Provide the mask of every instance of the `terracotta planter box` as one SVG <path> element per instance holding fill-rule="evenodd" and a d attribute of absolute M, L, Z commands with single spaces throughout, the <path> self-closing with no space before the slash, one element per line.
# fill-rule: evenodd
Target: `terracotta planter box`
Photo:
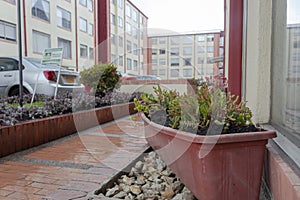
<path fill-rule="evenodd" d="M 259 199 L 259 194 L 261 183 L 265 148 L 269 138 L 277 137 L 275 131 L 268 131 L 209 136 L 201 136 L 173 129 L 159 125 L 149 121 L 144 114 L 141 114 L 145 125 L 145 135 L 148 142 L 167 164 L 194 194 L 197 198 L 203 200 L 250 200 Z"/>
<path fill-rule="evenodd" d="M 13 126 L 8 126 L 0 127 L 0 157 L 2 157 L 46 143 L 55 140 L 75 133 L 78 131 L 84 130 L 98 125 L 107 122 L 127 116 L 136 112 L 134 109 L 134 103 L 125 103 L 127 104 L 122 104 L 104 107 L 91 110 L 83 111 L 40 119 L 28 121 L 17 124 Z"/>

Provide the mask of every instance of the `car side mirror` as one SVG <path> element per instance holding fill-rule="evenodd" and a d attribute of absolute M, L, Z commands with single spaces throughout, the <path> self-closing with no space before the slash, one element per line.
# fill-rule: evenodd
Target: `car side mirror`
<path fill-rule="evenodd" d="M 5 66 L 0 66 L 0 71 L 5 71 Z"/>

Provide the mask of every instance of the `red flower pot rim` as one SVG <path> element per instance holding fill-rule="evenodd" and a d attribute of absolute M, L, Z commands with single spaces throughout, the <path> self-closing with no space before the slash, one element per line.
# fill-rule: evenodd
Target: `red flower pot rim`
<path fill-rule="evenodd" d="M 231 143 L 246 142 L 262 140 L 266 140 L 270 138 L 276 137 L 276 132 L 273 130 L 262 130 L 258 132 L 247 132 L 241 133 L 223 134 L 204 136 L 191 133 L 174 129 L 157 124 L 151 121 L 146 117 L 144 113 L 140 113 L 143 120 L 154 129 L 155 129 L 157 134 L 159 132 L 161 133 L 172 136 L 176 136 L 176 138 L 179 138 L 183 140 L 195 143 L 204 144 L 214 144 L 219 143 L 217 144 L 226 143 Z"/>

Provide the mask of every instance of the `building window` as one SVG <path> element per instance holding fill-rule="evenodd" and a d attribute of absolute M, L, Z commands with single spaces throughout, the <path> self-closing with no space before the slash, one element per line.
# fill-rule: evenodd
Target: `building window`
<path fill-rule="evenodd" d="M 121 28 L 123 28 L 123 18 L 119 16 L 118 19 L 118 26 Z"/>
<path fill-rule="evenodd" d="M 136 71 L 137 71 L 138 65 L 138 61 L 136 60 L 134 60 L 133 65 L 133 70 Z"/>
<path fill-rule="evenodd" d="M 170 38 L 171 42 L 171 45 L 178 45 L 180 42 L 180 36 L 174 36 Z"/>
<path fill-rule="evenodd" d="M 127 70 L 132 70 L 132 60 L 129 58 L 127 58 L 126 61 L 126 66 Z"/>
<path fill-rule="evenodd" d="M 208 66 L 206 69 L 206 74 L 209 75 L 213 75 L 214 74 L 214 70 L 212 66 Z"/>
<path fill-rule="evenodd" d="M 126 44 L 127 48 L 127 52 L 129 52 L 129 54 L 132 50 L 132 45 L 131 41 L 127 40 L 127 46 Z"/>
<path fill-rule="evenodd" d="M 125 7 L 126 16 L 127 16 L 131 18 L 131 8 L 129 4 L 127 2 L 126 5 L 126 9 Z"/>
<path fill-rule="evenodd" d="M 110 16 L 110 23 L 114 25 L 116 25 L 116 19 L 115 15 L 111 13 Z"/>
<path fill-rule="evenodd" d="M 157 66 L 157 59 L 152 59 L 152 64 L 153 66 Z"/>
<path fill-rule="evenodd" d="M 166 65 L 166 60 L 162 58 L 160 59 L 159 60 L 159 65 L 162 66 Z"/>
<path fill-rule="evenodd" d="M 0 21 L 0 38 L 3 39 L 11 41 L 16 41 L 16 26 L 15 24 L 7 23 L 9 22 Z"/>
<path fill-rule="evenodd" d="M 165 54 L 165 49 L 159 49 L 159 54 Z"/>
<path fill-rule="evenodd" d="M 79 0 L 79 3 L 84 6 L 88 5 L 87 4 L 87 1 L 85 0 Z"/>
<path fill-rule="evenodd" d="M 293 48 L 300 48 L 300 40 L 298 41 L 294 41 L 293 46 Z M 300 39 L 300 38 L 299 37 L 299 39 Z"/>
<path fill-rule="evenodd" d="M 90 60 L 94 59 L 94 49 L 90 47 L 89 50 L 89 59 L 92 59 Z"/>
<path fill-rule="evenodd" d="M 156 49 L 152 49 L 152 55 L 157 55 L 158 50 Z"/>
<path fill-rule="evenodd" d="M 152 75 L 157 75 L 157 70 L 152 70 Z"/>
<path fill-rule="evenodd" d="M 58 7 L 57 8 L 57 25 L 61 27 L 65 28 L 69 30 L 71 30 L 71 13 L 68 11 L 62 8 Z"/>
<path fill-rule="evenodd" d="M 90 12 L 91 11 L 92 13 L 93 9 L 93 0 L 88 0 L 87 2 L 87 6 Z"/>
<path fill-rule="evenodd" d="M 119 8 L 123 9 L 123 0 L 118 0 L 118 4 Z"/>
<path fill-rule="evenodd" d="M 193 44 L 193 38 L 190 36 L 185 36 L 183 39 L 183 43 L 186 44 Z"/>
<path fill-rule="evenodd" d="M 179 66 L 179 58 L 171 58 L 171 66 Z"/>
<path fill-rule="evenodd" d="M 137 22 L 138 15 L 136 10 L 133 10 L 132 13 L 132 17 L 133 21 Z"/>
<path fill-rule="evenodd" d="M 93 36 L 93 24 L 89 23 L 88 30 L 88 34 L 92 36 Z"/>
<path fill-rule="evenodd" d="M 214 51 L 214 46 L 207 46 L 207 52 L 209 53 L 213 53 Z"/>
<path fill-rule="evenodd" d="M 202 67 L 198 67 L 200 68 L 197 68 L 197 75 L 204 75 L 204 71 Z"/>
<path fill-rule="evenodd" d="M 179 69 L 171 69 L 171 77 L 179 77 Z"/>
<path fill-rule="evenodd" d="M 71 58 L 71 41 L 60 38 L 58 38 L 58 47 L 64 48 L 63 49 L 63 58 Z"/>
<path fill-rule="evenodd" d="M 186 77 L 192 77 L 193 76 L 193 72 L 192 69 L 183 69 L 183 76 Z"/>
<path fill-rule="evenodd" d="M 197 39 L 198 37 L 198 42 L 204 42 L 206 38 L 205 35 L 198 35 Z"/>
<path fill-rule="evenodd" d="M 123 56 L 119 56 L 119 65 L 122 66 L 123 66 Z"/>
<path fill-rule="evenodd" d="M 184 47 L 183 50 L 183 55 L 192 55 L 192 47 Z"/>
<path fill-rule="evenodd" d="M 111 44 L 114 45 L 116 44 L 116 38 L 114 34 L 111 34 L 110 36 Z"/>
<path fill-rule="evenodd" d="M 33 44 L 33 52 L 39 53 L 43 53 L 44 49 L 46 49 L 50 48 L 51 45 L 50 40 L 50 35 L 45 33 L 40 32 L 33 30 L 33 34 L 32 38 Z"/>
<path fill-rule="evenodd" d="M 123 47 L 123 37 L 119 36 L 119 47 Z"/>
<path fill-rule="evenodd" d="M 204 62 L 204 58 L 202 57 L 198 57 L 198 64 L 203 64 Z"/>
<path fill-rule="evenodd" d="M 117 63 L 116 59 L 116 55 L 115 54 L 111 54 L 111 61 L 114 65 L 115 64 Z"/>
<path fill-rule="evenodd" d="M 110 0 L 110 2 L 112 5 L 116 5 L 116 0 Z"/>
<path fill-rule="evenodd" d="M 171 48 L 171 55 L 179 55 L 179 48 Z"/>
<path fill-rule="evenodd" d="M 81 17 L 80 16 L 79 24 L 80 30 L 86 32 L 87 32 L 87 20 Z"/>
<path fill-rule="evenodd" d="M 205 53 L 205 48 L 202 46 L 198 46 L 197 51 L 199 53 Z"/>
<path fill-rule="evenodd" d="M 132 28 L 130 23 L 126 22 L 126 33 L 130 35 L 132 34 Z"/>
<path fill-rule="evenodd" d="M 152 45 L 153 44 L 157 44 L 157 38 L 151 38 Z"/>
<path fill-rule="evenodd" d="M 192 58 L 183 58 L 184 64 L 184 66 L 191 66 L 192 64 L 191 65 L 192 61 Z"/>
<path fill-rule="evenodd" d="M 159 44 L 166 44 L 166 38 L 164 37 L 160 37 L 159 40 Z"/>
<path fill-rule="evenodd" d="M 44 0 L 32 0 L 32 6 L 31 11 L 33 16 L 37 17 L 46 21 L 50 21 L 50 6 L 48 1 Z"/>
<path fill-rule="evenodd" d="M 138 31 L 136 27 L 133 27 L 132 32 L 133 30 L 133 35 L 135 39 L 138 39 Z"/>
<path fill-rule="evenodd" d="M 207 42 L 209 42 L 214 41 L 214 35 L 207 35 Z"/>
<path fill-rule="evenodd" d="M 162 76 L 164 76 L 166 74 L 166 70 L 164 69 L 160 69 L 159 71 L 159 75 Z"/>
<path fill-rule="evenodd" d="M 86 45 L 80 44 L 80 57 L 87 57 L 88 53 L 88 49 Z"/>
<path fill-rule="evenodd" d="M 134 55 L 138 55 L 138 48 L 137 44 L 133 44 L 133 53 Z"/>

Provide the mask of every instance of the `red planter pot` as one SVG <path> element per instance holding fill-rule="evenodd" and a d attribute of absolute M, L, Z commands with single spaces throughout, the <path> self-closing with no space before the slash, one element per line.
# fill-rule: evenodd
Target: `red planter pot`
<path fill-rule="evenodd" d="M 199 200 L 250 200 L 259 199 L 259 194 L 261 185 L 265 146 L 270 138 L 276 137 L 276 131 L 269 131 L 242 133 L 208 136 L 201 136 L 173 129 L 156 124 L 148 120 L 143 113 L 141 114 L 145 125 L 145 131 L 146 139 L 151 146 L 182 181 L 194 194 Z"/>

